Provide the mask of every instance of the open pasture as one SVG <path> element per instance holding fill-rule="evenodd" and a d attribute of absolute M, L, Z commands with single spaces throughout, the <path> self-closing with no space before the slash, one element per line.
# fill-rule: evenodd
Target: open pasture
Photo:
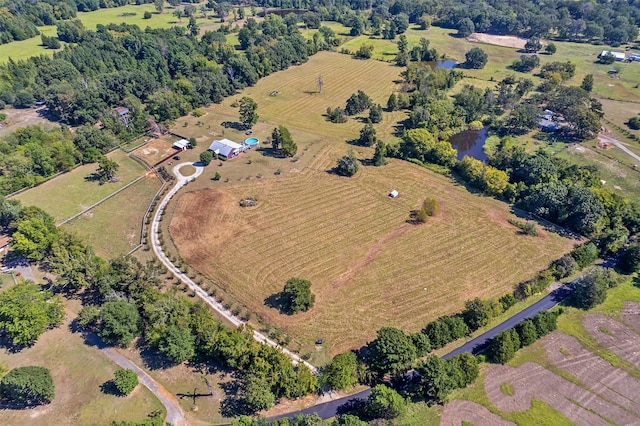
<path fill-rule="evenodd" d="M 574 242 L 546 232 L 535 238 L 521 235 L 507 220 L 511 215 L 506 204 L 470 193 L 463 187 L 451 183 L 450 179 L 405 162 L 393 160 L 385 168 L 363 167 L 356 177 L 349 179 L 327 173 L 343 151 L 329 148 L 322 151 L 303 172 L 280 179 L 246 182 L 214 189 L 186 193 L 180 199 L 170 227 L 172 237 L 184 258 L 269 322 L 281 327 L 307 349 L 316 339 L 323 338 L 333 354 L 359 346 L 374 337 L 376 330 L 385 325 L 416 331 L 438 316 L 460 310 L 466 300 L 477 296 L 486 298 L 502 295 L 519 281 L 525 279 L 571 248 Z M 265 299 L 281 290 L 286 280 L 294 276 L 310 279 L 317 304 L 309 312 L 292 316 L 283 315 L 265 304 Z M 410 211 L 416 209 L 427 195 L 436 198 L 440 210 L 427 224 L 418 226 L 408 223 Z M 242 209 L 237 202 L 248 195 L 258 198 L 257 208 Z M 400 197 L 391 200 L 387 195 L 392 188 L 400 191 Z"/>
<path fill-rule="evenodd" d="M 16 41 L 8 43 L 0 44 L 0 64 L 7 62 L 9 58 L 10 58 L 16 61 L 26 59 L 33 56 L 44 55 L 52 56 L 56 50 L 48 49 L 42 45 L 42 41 L 40 36 L 36 36 L 26 40 Z M 57 34 L 57 30 L 55 26 L 48 26 L 44 27 L 38 27 L 40 33 L 50 37 L 55 37 Z"/>
<path fill-rule="evenodd" d="M 162 183 L 155 175 L 151 174 L 118 194 L 65 225 L 65 229 L 73 230 L 79 234 L 86 243 L 93 247 L 97 254 L 107 259 L 126 254 L 139 244 L 143 217 L 145 212 Z"/>
<path fill-rule="evenodd" d="M 140 384 L 127 398 L 104 392 L 100 387 L 113 378 L 117 365 L 111 362 L 94 347 L 87 346 L 81 334 L 69 331 L 70 323 L 67 321 L 58 328 L 46 332 L 33 346 L 14 353 L 2 348 L 0 352 L 0 363 L 11 368 L 32 365 L 49 367 L 53 378 L 56 396 L 52 403 L 31 409 L 17 410 L 2 409 L 2 424 L 14 426 L 33 424 L 46 426 L 110 424 L 111 421 L 139 421 L 145 419 L 148 414 L 157 410 L 164 414 L 164 408 L 148 389 Z"/>
<path fill-rule="evenodd" d="M 180 152 L 172 148 L 172 142 L 167 138 L 163 138 L 161 139 L 152 139 L 147 143 L 133 151 L 132 153 L 144 161 L 151 167 L 168 156 L 175 153 L 180 156 Z"/>
<path fill-rule="evenodd" d="M 130 158 L 123 151 L 117 150 L 107 155 L 109 158 L 117 162 L 120 166 L 116 174 L 116 180 L 102 185 L 95 181 L 85 179 L 97 170 L 98 165 L 94 163 L 80 166 L 68 172 L 54 178 L 36 187 L 25 191 L 14 197 L 19 200 L 25 205 L 33 205 L 41 208 L 54 217 L 56 222 L 60 222 L 78 213 L 121 188 L 143 174 L 145 170 L 142 166 Z"/>

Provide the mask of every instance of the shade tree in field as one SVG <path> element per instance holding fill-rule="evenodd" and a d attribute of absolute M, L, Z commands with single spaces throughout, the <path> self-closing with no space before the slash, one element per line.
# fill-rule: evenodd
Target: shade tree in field
<path fill-rule="evenodd" d="M 345 112 L 349 115 L 355 115 L 360 113 L 371 107 L 372 102 L 368 95 L 361 90 L 358 90 L 357 93 L 351 95 L 347 100 L 346 105 Z"/>
<path fill-rule="evenodd" d="M 62 301 L 59 296 L 55 296 L 50 292 L 45 290 L 40 286 L 32 282 L 25 281 L 17 284 L 5 290 L 0 293 L 0 327 L 15 345 L 28 345 L 34 343 L 48 328 L 57 326 L 61 324 L 65 315 Z"/>
<path fill-rule="evenodd" d="M 293 314 L 306 311 L 313 307 L 315 300 L 315 296 L 311 291 L 311 283 L 307 280 L 293 277 L 287 281 L 281 294 L 283 310 L 288 313 Z"/>
<path fill-rule="evenodd" d="M 256 102 L 251 98 L 245 96 L 240 99 L 239 104 L 239 117 L 240 121 L 246 129 L 250 129 L 254 125 L 256 124 L 259 118 L 257 111 L 258 106 Z"/>
<path fill-rule="evenodd" d="M 202 152 L 201 152 L 199 156 L 200 163 L 205 166 L 208 166 L 211 162 L 213 160 L 214 156 L 213 152 L 209 151 L 210 150 L 206 150 Z"/>
<path fill-rule="evenodd" d="M 480 48 L 474 47 L 465 54 L 465 65 L 467 68 L 478 69 L 482 69 L 486 64 L 488 60 L 488 55 Z"/>
<path fill-rule="evenodd" d="M 53 401 L 55 394 L 55 388 L 50 371 L 46 368 L 38 366 L 26 366 L 13 369 L 6 374 L 0 381 L 0 397 L 9 401 L 19 406 L 26 407 L 47 404 Z"/>
<path fill-rule="evenodd" d="M 119 164 L 118 163 L 103 155 L 98 159 L 98 168 L 95 173 L 96 180 L 97 180 L 102 184 L 113 181 L 116 173 L 119 168 Z"/>
<path fill-rule="evenodd" d="M 376 131 L 371 121 L 370 121 L 360 130 L 360 135 L 358 139 L 358 144 L 365 146 L 370 147 L 376 144 L 377 140 Z"/>
<path fill-rule="evenodd" d="M 385 157 L 387 152 L 387 144 L 379 139 L 376 143 L 374 155 L 372 161 L 374 166 L 381 166 L 387 164 Z"/>
<path fill-rule="evenodd" d="M 286 157 L 290 157 L 294 156 L 297 152 L 297 145 L 294 141 L 288 129 L 284 126 L 281 125 L 273 129 L 271 137 L 271 141 L 274 151 L 279 152 L 282 156 Z"/>
<path fill-rule="evenodd" d="M 524 47 L 527 52 L 531 53 L 535 53 L 542 49 L 543 46 L 538 37 L 531 37 L 531 38 L 527 40 Z"/>
<path fill-rule="evenodd" d="M 344 156 L 339 159 L 335 168 L 335 172 L 339 175 L 349 177 L 353 176 L 358 170 L 358 165 L 353 151 L 350 151 L 350 153 Z"/>
<path fill-rule="evenodd" d="M 113 382 L 117 390 L 123 395 L 127 395 L 131 393 L 135 388 L 138 384 L 138 378 L 137 374 L 133 371 L 129 369 L 120 368 L 115 371 L 114 376 Z"/>
<path fill-rule="evenodd" d="M 597 267 L 590 270 L 581 280 L 576 283 L 574 292 L 569 302 L 574 306 L 581 309 L 586 310 L 590 309 L 604 302 L 609 289 L 618 286 L 620 278 L 615 272 L 610 269 Z"/>

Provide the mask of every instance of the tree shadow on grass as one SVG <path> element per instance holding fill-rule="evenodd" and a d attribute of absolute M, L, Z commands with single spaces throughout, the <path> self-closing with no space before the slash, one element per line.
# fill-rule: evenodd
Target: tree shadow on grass
<path fill-rule="evenodd" d="M 221 123 L 223 127 L 228 128 L 229 128 L 240 131 L 246 130 L 246 128 L 244 124 L 239 122 L 233 121 L 225 121 Z"/>
<path fill-rule="evenodd" d="M 254 413 L 241 398 L 242 392 L 242 387 L 239 378 L 239 373 L 234 373 L 231 381 L 219 384 L 220 387 L 225 394 L 225 397 L 222 401 L 220 407 L 220 412 L 224 417 L 231 418 L 243 415 L 252 415 Z"/>
<path fill-rule="evenodd" d="M 109 380 L 100 385 L 100 388 L 101 392 L 107 395 L 111 395 L 120 397 L 124 396 L 117 388 L 115 384 L 114 380 Z"/>
<path fill-rule="evenodd" d="M 137 349 L 139 350 L 140 356 L 143 362 L 144 366 L 152 370 L 161 370 L 170 368 L 178 364 L 167 358 L 161 353 L 156 349 L 149 346 L 145 344 L 141 338 L 136 345 Z"/>
<path fill-rule="evenodd" d="M 283 292 L 279 292 L 267 297 L 264 301 L 265 305 L 271 308 L 278 310 L 281 314 L 292 315 L 292 313 L 288 306 L 285 296 Z"/>

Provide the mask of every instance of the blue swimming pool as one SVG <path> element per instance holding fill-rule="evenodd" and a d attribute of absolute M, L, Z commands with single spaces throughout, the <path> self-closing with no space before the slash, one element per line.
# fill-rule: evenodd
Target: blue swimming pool
<path fill-rule="evenodd" d="M 255 137 L 250 137 L 252 138 L 247 138 L 243 143 L 249 147 L 253 147 L 259 144 L 259 139 Z"/>

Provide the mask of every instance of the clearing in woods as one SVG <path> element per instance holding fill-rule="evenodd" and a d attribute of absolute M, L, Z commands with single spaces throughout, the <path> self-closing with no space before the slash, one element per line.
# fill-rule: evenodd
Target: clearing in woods
<path fill-rule="evenodd" d="M 321 151 L 303 172 L 278 179 L 252 181 L 186 193 L 180 198 L 170 226 L 171 234 L 183 258 L 273 325 L 280 326 L 294 339 L 291 347 L 308 350 L 316 339 L 323 338 L 333 354 L 358 347 L 375 336 L 375 331 L 383 326 L 396 326 L 408 331 L 417 331 L 431 319 L 460 310 L 467 299 L 477 297 L 498 297 L 573 247 L 574 242 L 544 230 L 539 237 L 523 236 L 507 221 L 511 216 L 508 205 L 493 199 L 472 194 L 463 187 L 452 184 L 450 179 L 404 161 L 392 160 L 383 168 L 365 167 L 352 179 L 327 173 L 344 148 L 333 147 Z M 317 303 L 309 312 L 288 316 L 265 304 L 265 299 L 281 291 L 286 280 L 294 276 L 310 279 Z M 416 209 L 428 195 L 437 199 L 439 212 L 425 224 L 418 226 L 407 223 L 410 211 Z M 239 208 L 238 200 L 248 196 L 257 197 L 258 207 Z M 397 199 L 390 199 L 387 194 L 393 188 L 401 194 Z"/>

